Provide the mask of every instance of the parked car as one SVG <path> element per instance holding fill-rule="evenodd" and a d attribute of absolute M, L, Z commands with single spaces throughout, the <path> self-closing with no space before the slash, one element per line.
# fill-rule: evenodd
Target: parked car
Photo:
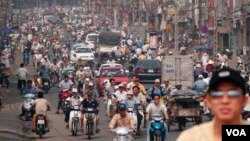
<path fill-rule="evenodd" d="M 156 79 L 161 79 L 161 62 L 158 60 L 139 60 L 133 70 L 133 76 L 139 77 L 140 81 L 145 82 L 152 82 Z"/>

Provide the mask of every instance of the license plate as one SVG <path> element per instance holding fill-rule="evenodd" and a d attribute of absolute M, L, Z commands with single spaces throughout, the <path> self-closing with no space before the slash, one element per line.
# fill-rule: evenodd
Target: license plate
<path fill-rule="evenodd" d="M 128 111 L 133 111 L 133 108 L 128 108 Z"/>
<path fill-rule="evenodd" d="M 155 71 L 151 69 L 148 70 L 149 73 L 153 73 Z"/>
<path fill-rule="evenodd" d="M 47 82 L 45 82 L 44 85 L 49 85 L 49 83 Z"/>
<path fill-rule="evenodd" d="M 43 120 L 38 120 L 38 124 L 45 124 L 45 121 Z"/>

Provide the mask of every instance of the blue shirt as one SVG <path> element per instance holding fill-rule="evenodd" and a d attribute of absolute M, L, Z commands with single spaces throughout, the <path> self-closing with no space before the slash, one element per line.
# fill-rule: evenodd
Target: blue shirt
<path fill-rule="evenodd" d="M 25 88 L 23 93 L 26 94 L 36 94 L 37 93 L 37 89 L 33 87 L 29 88 L 27 87 Z"/>
<path fill-rule="evenodd" d="M 194 84 L 192 88 L 192 90 L 195 90 L 197 92 L 204 92 L 204 91 L 208 86 L 208 84 L 202 80 L 197 80 Z"/>
<path fill-rule="evenodd" d="M 136 100 L 132 99 L 131 100 L 127 99 L 126 98 L 125 103 L 126 107 L 129 108 L 136 108 L 136 104 L 137 104 Z"/>

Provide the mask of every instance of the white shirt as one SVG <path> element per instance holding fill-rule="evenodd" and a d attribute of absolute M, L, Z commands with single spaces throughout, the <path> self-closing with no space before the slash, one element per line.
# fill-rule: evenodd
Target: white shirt
<path fill-rule="evenodd" d="M 18 79 L 22 80 L 26 80 L 27 78 L 28 72 L 26 68 L 19 68 L 17 72 L 18 78 Z"/>
<path fill-rule="evenodd" d="M 123 101 L 127 99 L 127 92 L 126 91 L 120 92 L 119 90 L 115 92 L 116 99 L 119 101 Z"/>
<path fill-rule="evenodd" d="M 155 105 L 155 103 L 151 103 L 147 106 L 146 111 L 146 112 L 150 114 L 150 116 L 151 116 L 155 114 L 160 114 L 164 117 L 165 117 L 164 113 L 162 113 L 167 111 L 167 110 L 166 106 L 164 104 L 160 103 L 159 105 Z"/>
<path fill-rule="evenodd" d="M 142 51 L 142 49 L 141 48 L 137 48 L 135 51 L 137 56 L 141 55 Z"/>
<path fill-rule="evenodd" d="M 40 61 L 42 58 L 42 54 L 35 54 L 34 56 L 36 61 Z"/>

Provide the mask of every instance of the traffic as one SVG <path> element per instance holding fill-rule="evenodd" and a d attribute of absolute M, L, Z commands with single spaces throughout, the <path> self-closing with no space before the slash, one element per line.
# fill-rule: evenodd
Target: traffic
<path fill-rule="evenodd" d="M 227 71 L 229 67 L 229 56 L 224 52 L 219 53 L 215 59 L 208 50 L 199 50 L 191 51 L 185 47 L 185 43 L 180 43 L 180 53 L 176 51 L 163 42 L 162 37 L 153 38 L 159 32 L 148 32 L 149 38 L 144 34 L 137 34 L 127 30 L 131 27 L 126 24 L 116 27 L 111 24 L 112 20 L 101 13 L 89 13 L 85 11 L 86 7 L 79 6 L 69 7 L 57 6 L 49 8 L 36 8 L 23 9 L 21 15 L 22 19 L 28 19 L 22 21 L 19 27 L 13 28 L 11 33 L 5 35 L 10 37 L 9 42 L 4 47 L 1 57 L 7 59 L 0 64 L 1 73 L 5 77 L 1 77 L 1 86 L 8 90 L 10 65 L 20 61 L 15 73 L 17 80 L 18 97 L 23 98 L 19 119 L 23 122 L 32 122 L 32 132 L 45 140 L 48 133 L 53 131 L 52 125 L 54 121 L 50 118 L 53 112 L 58 120 L 64 120 L 65 130 L 72 136 L 83 136 L 94 141 L 103 131 L 113 135 L 112 141 L 133 141 L 140 137 L 148 141 L 169 141 L 169 133 L 179 131 L 185 131 L 193 126 L 212 121 L 214 116 L 211 107 L 211 103 L 205 98 L 211 93 L 212 97 L 220 97 L 224 92 L 214 86 L 221 81 L 213 78 L 217 71 Z M 241 81 L 233 77 L 230 81 L 243 83 L 245 93 L 250 92 L 249 75 L 243 72 L 242 63 L 238 63 L 236 76 L 243 77 Z M 250 117 L 249 101 L 243 106 L 242 119 L 249 121 Z M 229 89 L 226 93 L 232 98 L 240 92 Z M 231 76 L 231 74 L 218 74 L 218 77 Z M 15 52 L 21 52 L 20 58 L 15 57 Z M 51 102 L 51 94 L 56 97 L 55 101 Z M 103 114 L 99 114 L 103 112 L 108 120 L 104 120 Z M 184 137 L 180 136 L 180 141 L 184 141 Z M 0 95 L 0 106 L 2 109 L 2 103 Z M 51 107 L 56 104 L 56 108 Z"/>

